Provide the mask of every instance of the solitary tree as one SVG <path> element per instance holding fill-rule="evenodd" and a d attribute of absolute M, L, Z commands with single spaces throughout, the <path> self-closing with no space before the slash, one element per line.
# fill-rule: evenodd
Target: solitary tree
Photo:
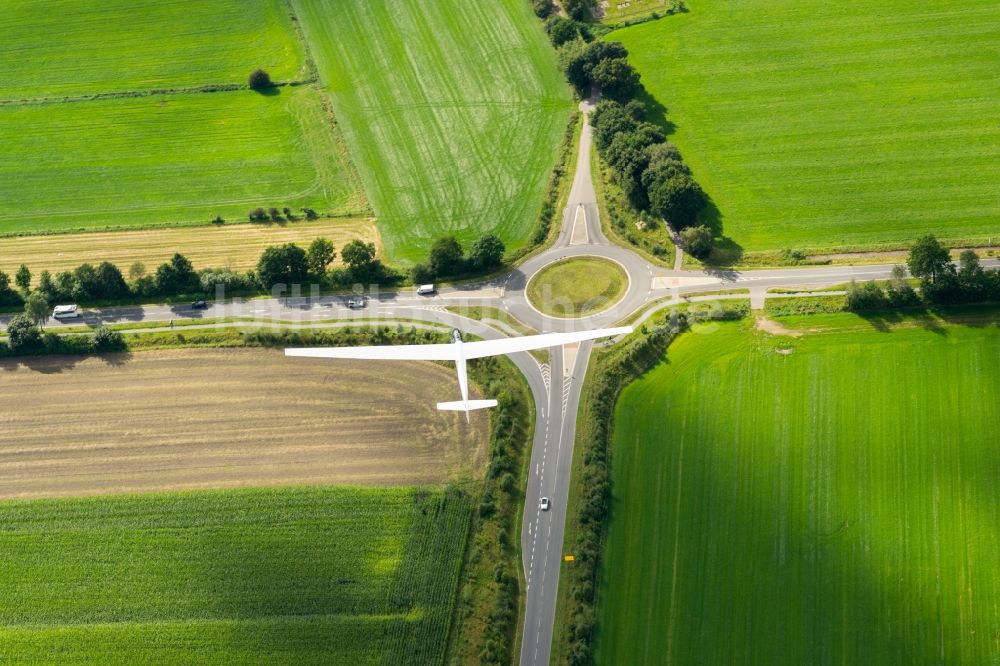
<path fill-rule="evenodd" d="M 950 268 L 950 258 L 948 250 L 932 235 L 927 235 L 918 239 L 912 247 L 907 263 L 912 275 L 922 278 L 932 283 Z"/>
<path fill-rule="evenodd" d="M 38 291 L 29 294 L 25 301 L 24 312 L 34 324 L 40 326 L 49 318 L 49 304 L 44 295 Z"/>
<path fill-rule="evenodd" d="M 260 90 L 269 88 L 273 86 L 273 83 L 269 75 L 265 70 L 259 68 L 250 73 L 248 81 L 249 87 L 254 90 Z"/>
<path fill-rule="evenodd" d="M 334 259 L 336 254 L 333 243 L 329 239 L 323 238 L 316 238 L 310 244 L 307 250 L 307 260 L 309 271 L 314 277 L 319 278 L 324 277 L 330 264 Z"/>
<path fill-rule="evenodd" d="M 22 263 L 19 267 L 15 274 L 15 284 L 25 293 L 29 292 L 32 275 L 26 264 Z"/>

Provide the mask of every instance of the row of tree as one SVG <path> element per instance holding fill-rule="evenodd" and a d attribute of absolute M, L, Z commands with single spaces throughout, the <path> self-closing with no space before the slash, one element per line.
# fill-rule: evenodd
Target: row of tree
<path fill-rule="evenodd" d="M 681 232 L 684 245 L 693 256 L 704 259 L 711 251 L 712 232 L 706 227 L 697 225 L 700 215 L 707 204 L 707 198 L 675 146 L 666 141 L 661 127 L 647 120 L 647 108 L 636 97 L 641 91 L 640 74 L 627 62 L 628 51 L 618 42 L 591 41 L 585 24 L 554 15 L 546 20 L 546 28 L 550 39 L 558 48 L 559 61 L 569 81 L 583 97 L 594 86 L 600 87 L 603 98 L 591 115 L 595 143 L 602 158 L 611 168 L 616 182 L 637 210 L 650 211 Z"/>
<path fill-rule="evenodd" d="M 0 350 L 14 355 L 32 353 L 41 351 L 54 354 L 122 351 L 127 348 L 121 332 L 103 326 L 99 327 L 92 336 L 83 335 L 69 336 L 61 336 L 53 332 L 43 333 L 39 322 L 29 312 L 14 316 L 8 324 L 6 348 Z"/>
<path fill-rule="evenodd" d="M 411 270 L 412 281 L 417 284 L 432 282 L 439 278 L 460 276 L 472 273 L 483 273 L 495 270 L 502 266 L 505 249 L 505 245 L 499 237 L 491 233 L 487 233 L 478 238 L 473 244 L 467 254 L 459 241 L 453 236 L 447 236 L 437 239 L 432 245 L 427 261 L 416 264 Z"/>
<path fill-rule="evenodd" d="M 298 218 L 288 206 L 281 209 L 274 207 L 266 208 L 258 207 L 249 211 L 248 217 L 251 222 L 265 222 L 272 221 L 277 222 L 286 221 L 297 221 Z M 319 214 L 314 209 L 304 206 L 301 210 L 304 217 L 308 220 L 315 220 L 319 218 Z"/>
<path fill-rule="evenodd" d="M 50 304 L 60 302 L 116 302 L 136 298 L 213 294 L 219 284 L 230 292 L 269 290 L 277 284 L 322 284 L 330 286 L 343 286 L 358 282 L 391 282 L 401 278 L 398 274 L 384 266 L 377 257 L 375 245 L 358 240 L 349 241 L 340 251 L 344 266 L 330 270 L 336 251 L 332 242 L 325 238 L 315 238 L 306 249 L 291 243 L 265 248 L 259 259 L 255 270 L 239 272 L 224 269 L 208 269 L 196 270 L 185 256 L 178 253 L 148 274 L 142 262 L 135 262 L 129 269 L 127 278 L 115 264 L 106 261 L 96 265 L 85 263 L 74 269 L 53 274 L 46 270 L 39 274 L 37 284 L 32 288 L 32 273 L 26 265 L 21 265 L 15 275 L 13 286 L 7 273 L 0 271 L 0 305 L 8 306 L 30 303 L 40 312 Z"/>
<path fill-rule="evenodd" d="M 984 268 L 977 253 L 972 250 L 965 250 L 960 255 L 957 265 L 952 262 L 949 251 L 931 234 L 917 240 L 912 247 L 905 267 L 901 265 L 894 267 L 891 277 L 884 287 L 877 282 L 851 283 L 847 291 L 846 306 L 852 310 L 876 310 L 888 307 L 904 307 L 923 303 L 929 305 L 945 305 L 1000 301 L 1000 270 Z M 920 290 L 919 294 L 912 288 L 907 276 L 907 267 L 910 275 L 920 280 Z"/>

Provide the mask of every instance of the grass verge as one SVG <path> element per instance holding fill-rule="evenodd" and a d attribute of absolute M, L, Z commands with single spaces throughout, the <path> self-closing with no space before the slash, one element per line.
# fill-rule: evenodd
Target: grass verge
<path fill-rule="evenodd" d="M 527 297 L 535 308 L 544 313 L 560 317 L 577 317 L 601 311 L 617 303 L 626 292 L 628 285 L 628 276 L 620 265 L 612 261 L 595 257 L 577 257 L 559 261 L 545 267 L 531 278 L 527 287 Z"/>

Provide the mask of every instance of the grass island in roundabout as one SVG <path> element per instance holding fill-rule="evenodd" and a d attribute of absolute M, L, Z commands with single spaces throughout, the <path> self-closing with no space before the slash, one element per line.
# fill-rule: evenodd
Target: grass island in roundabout
<path fill-rule="evenodd" d="M 532 306 L 542 313 L 557 317 L 579 317 L 605 310 L 619 301 L 627 291 L 629 282 L 628 276 L 623 267 L 614 261 L 591 256 L 567 258 L 548 265 L 531 278 L 527 286 L 527 297 Z"/>

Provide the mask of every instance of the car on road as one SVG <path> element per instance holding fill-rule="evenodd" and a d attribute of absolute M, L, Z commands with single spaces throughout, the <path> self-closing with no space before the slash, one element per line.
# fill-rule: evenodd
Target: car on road
<path fill-rule="evenodd" d="M 191 308 L 196 310 L 207 309 L 208 305 L 206 301 L 202 300 L 198 300 L 191 303 Z"/>
<path fill-rule="evenodd" d="M 540 500 L 540 509 L 543 511 L 548 511 L 550 507 L 550 500 L 546 497 L 542 497 Z"/>
<path fill-rule="evenodd" d="M 436 293 L 436 289 L 434 284 L 425 284 L 419 286 L 415 292 L 419 295 L 432 295 Z"/>
<path fill-rule="evenodd" d="M 363 309 L 366 305 L 366 298 L 363 296 L 355 296 L 348 299 L 347 303 L 347 307 L 351 309 Z"/>
<path fill-rule="evenodd" d="M 59 305 L 55 306 L 52 315 L 53 318 L 58 319 L 79 318 L 78 306 L 75 304 L 69 304 L 67 305 Z"/>

